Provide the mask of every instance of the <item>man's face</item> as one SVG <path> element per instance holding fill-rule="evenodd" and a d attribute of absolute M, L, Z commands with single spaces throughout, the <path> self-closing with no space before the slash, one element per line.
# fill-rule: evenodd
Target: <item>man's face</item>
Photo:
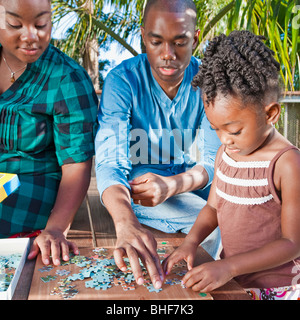
<path fill-rule="evenodd" d="M 185 70 L 190 62 L 193 50 L 197 46 L 199 32 L 195 30 L 195 26 L 193 16 L 194 12 L 187 11 L 182 13 L 162 11 L 154 7 L 149 10 L 144 27 L 141 28 L 142 35 L 146 50 L 147 55 L 154 77 L 163 89 L 171 86 L 178 85 L 183 79 Z"/>

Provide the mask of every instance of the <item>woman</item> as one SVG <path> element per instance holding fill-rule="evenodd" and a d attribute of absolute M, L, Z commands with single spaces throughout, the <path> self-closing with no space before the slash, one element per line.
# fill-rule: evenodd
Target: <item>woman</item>
<path fill-rule="evenodd" d="M 50 44 L 52 26 L 51 21 L 51 0 L 0 0 L 0 4 L 5 10 L 5 29 L 1 30 L 0 41 L 0 172 L 17 173 L 21 184 L 18 189 L 0 204 L 0 237 L 8 237 L 19 232 L 29 232 L 33 230 L 44 229 L 35 240 L 28 258 L 33 259 L 41 251 L 43 263 L 50 264 L 50 253 L 54 264 L 59 265 L 61 255 L 64 260 L 68 260 L 69 248 L 78 253 L 76 245 L 66 240 L 66 235 L 75 214 L 84 199 L 90 181 L 91 159 L 94 153 L 94 135 L 96 131 L 96 117 L 98 100 L 89 77 L 83 68 Z"/>

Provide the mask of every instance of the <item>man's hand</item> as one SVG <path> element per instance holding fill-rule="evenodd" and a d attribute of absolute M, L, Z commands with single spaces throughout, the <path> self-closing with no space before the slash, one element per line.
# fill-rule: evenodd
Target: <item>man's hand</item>
<path fill-rule="evenodd" d="M 139 257 L 147 270 L 153 285 L 157 289 L 161 288 L 164 277 L 159 257 L 156 250 L 157 248 L 157 244 L 151 232 L 143 228 L 139 223 L 135 224 L 128 223 L 123 225 L 120 229 L 116 228 L 117 238 L 116 248 L 114 251 L 114 257 L 116 264 L 122 271 L 126 271 L 126 264 L 123 259 L 126 255 L 129 259 L 132 271 L 136 280 L 137 284 L 142 285 L 144 282 L 141 266 L 139 261 Z"/>
<path fill-rule="evenodd" d="M 208 175 L 205 169 L 201 165 L 197 165 L 191 169 L 179 174 L 170 176 L 162 176 L 150 172 L 136 178 L 129 182 L 131 187 L 131 196 L 135 204 L 139 204 L 144 206 L 153 207 L 165 201 L 169 198 L 177 194 L 197 190 L 205 187 L 208 181 Z"/>
<path fill-rule="evenodd" d="M 147 173 L 137 178 L 133 179 L 135 180 L 130 181 L 131 191 L 132 192 L 131 196 L 135 204 L 139 204 L 144 206 L 153 207 L 165 201 L 172 196 L 175 188 L 174 181 L 172 177 L 168 177 L 162 176 L 152 173 Z"/>

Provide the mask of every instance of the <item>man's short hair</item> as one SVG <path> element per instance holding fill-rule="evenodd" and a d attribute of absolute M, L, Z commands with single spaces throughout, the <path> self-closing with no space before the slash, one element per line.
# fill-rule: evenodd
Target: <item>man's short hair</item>
<path fill-rule="evenodd" d="M 145 22 L 150 9 L 154 6 L 163 11 L 176 12 L 185 12 L 188 10 L 192 10 L 194 14 L 193 15 L 195 25 L 196 25 L 197 19 L 197 9 L 195 3 L 191 0 L 148 0 L 145 7 L 143 17 L 143 25 L 145 25 Z"/>

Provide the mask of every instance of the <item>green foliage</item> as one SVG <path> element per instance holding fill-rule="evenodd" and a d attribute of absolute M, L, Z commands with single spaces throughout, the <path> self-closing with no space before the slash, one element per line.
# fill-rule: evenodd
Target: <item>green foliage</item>
<path fill-rule="evenodd" d="M 253 0 L 249 1 L 235 0 L 235 9 L 230 12 L 228 16 L 226 33 L 228 34 L 233 30 L 239 30 L 246 29 L 256 34 L 265 36 L 267 45 L 275 52 L 275 56 L 277 60 L 281 65 L 281 75 L 284 85 L 285 90 L 299 90 L 299 70 L 300 72 L 299 57 L 300 42 L 299 31 L 300 23 L 295 23 L 300 12 L 300 6 L 297 8 L 297 0 L 292 0 L 288 1 L 282 0 Z"/>
<path fill-rule="evenodd" d="M 91 39 L 99 39 L 99 43 L 100 45 L 108 39 L 108 34 L 136 56 L 137 52 L 125 41 L 132 33 L 136 31 L 138 22 L 132 16 L 131 12 L 122 13 L 115 11 L 109 14 L 104 14 L 102 11 L 104 1 L 97 0 L 93 0 L 93 12 L 90 12 L 85 5 L 87 1 L 79 0 L 71 0 L 67 1 L 63 0 L 52 0 L 53 14 L 53 23 L 55 24 L 65 17 L 75 13 L 76 20 L 73 26 L 67 33 L 66 41 L 60 43 L 60 49 L 70 56 L 75 58 L 78 53 L 82 54 L 86 47 L 86 43 Z M 121 3 L 123 1 L 117 1 Z"/>
<path fill-rule="evenodd" d="M 299 80 L 300 68 L 299 47 L 300 37 L 299 33 L 300 23 L 300 0 L 228 0 L 224 1 L 218 0 L 194 0 L 198 10 L 198 27 L 200 31 L 199 45 L 193 55 L 201 57 L 207 41 L 216 35 L 222 33 L 228 34 L 233 30 L 247 30 L 266 37 L 266 44 L 275 52 L 275 56 L 282 66 L 281 75 L 285 90 L 300 90 Z M 69 31 L 66 38 L 58 43 L 59 47 L 70 56 L 80 59 L 88 41 L 97 38 L 99 47 L 113 40 L 117 41 L 134 55 L 138 54 L 127 42 L 131 36 L 139 34 L 145 0 L 107 0 L 106 4 L 111 4 L 112 11 L 108 14 L 103 13 L 104 0 L 52 0 L 53 8 L 53 21 L 56 22 L 71 13 L 76 13 L 76 22 Z M 93 2 L 93 13 L 87 10 L 86 2 Z"/>

